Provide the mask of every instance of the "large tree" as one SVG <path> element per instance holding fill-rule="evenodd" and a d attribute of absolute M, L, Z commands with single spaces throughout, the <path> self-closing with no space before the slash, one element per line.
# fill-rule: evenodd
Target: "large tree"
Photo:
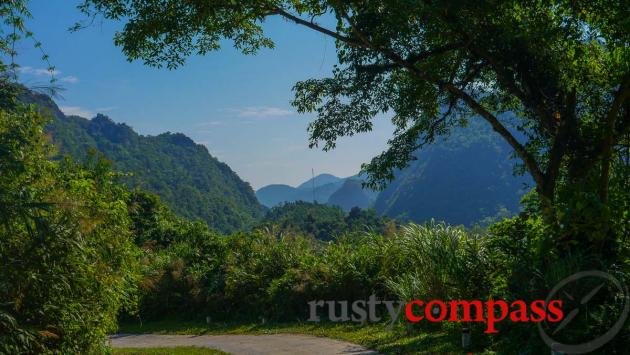
<path fill-rule="evenodd" d="M 374 118 L 381 113 L 391 114 L 396 130 L 387 150 L 364 166 L 376 187 L 393 178 L 394 169 L 406 167 L 416 150 L 472 119 L 484 119 L 513 149 L 523 169 L 533 177 L 540 207 L 547 221 L 565 241 L 580 241 L 601 248 L 612 238 L 610 189 L 611 171 L 616 148 L 630 133 L 630 12 L 626 1 L 615 0 L 499 1 L 429 0 L 329 1 L 307 0 L 143 0 L 86 0 L 80 8 L 91 16 L 101 15 L 126 22 L 114 39 L 130 60 L 140 59 L 150 65 L 174 68 L 185 63 L 185 57 L 219 49 L 222 38 L 232 39 L 235 47 L 248 54 L 273 45 L 272 40 L 265 36 L 263 22 L 270 17 L 278 17 L 336 39 L 338 62 L 331 78 L 306 80 L 296 84 L 294 105 L 301 112 L 317 112 L 318 116 L 309 126 L 311 147 L 322 143 L 324 149 L 334 148 L 338 137 L 369 131 Z M 336 26 L 329 28 L 319 24 L 326 18 L 336 18 Z M 587 217 L 590 229 L 579 223 Z"/>

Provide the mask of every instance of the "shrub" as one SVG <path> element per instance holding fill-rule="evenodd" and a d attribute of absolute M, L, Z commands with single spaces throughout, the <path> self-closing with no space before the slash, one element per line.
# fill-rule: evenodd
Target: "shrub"
<path fill-rule="evenodd" d="M 123 307 L 132 308 L 134 297 L 137 250 L 132 242 L 126 205 L 126 191 L 116 183 L 117 175 L 111 172 L 107 163 L 94 158 L 84 168 L 69 161 L 51 162 L 46 159 L 48 148 L 43 133 L 44 119 L 32 109 L 17 106 L 9 110 L 0 110 L 0 205 L 0 264 L 4 266 L 0 278 L 0 353 L 98 353 L 106 351 L 106 336 L 116 328 L 118 311 Z"/>

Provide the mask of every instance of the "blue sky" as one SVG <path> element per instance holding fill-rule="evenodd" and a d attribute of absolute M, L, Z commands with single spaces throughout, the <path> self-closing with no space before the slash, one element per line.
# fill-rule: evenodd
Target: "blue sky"
<path fill-rule="evenodd" d="M 56 101 L 65 112 L 89 117 L 98 112 L 107 115 L 117 122 L 125 122 L 141 134 L 153 135 L 168 131 L 184 133 L 200 144 L 206 145 L 210 153 L 226 163 L 255 188 L 274 183 L 296 185 L 310 177 L 312 168 L 318 173 L 328 172 L 340 176 L 349 176 L 358 172 L 360 165 L 384 149 L 392 131 L 390 122 L 383 117 L 376 121 L 374 131 L 368 134 L 342 139 L 334 151 L 328 152 L 308 148 L 306 127 L 314 115 L 298 115 L 289 104 L 292 97 L 291 87 L 299 80 L 328 75 L 336 61 L 334 42 L 320 35 L 279 19 L 274 19 L 265 24 L 266 31 L 275 41 L 276 49 L 262 51 L 255 56 L 245 56 L 232 48 L 228 41 L 221 50 L 202 57 L 191 57 L 185 66 L 173 71 L 148 67 L 139 62 L 129 63 L 118 48 L 113 45 L 112 36 L 120 24 L 97 19 L 90 27 L 71 34 L 67 29 L 77 21 L 86 19 L 75 8 L 77 0 L 31 0 L 30 7 L 33 18 L 28 23 L 28 27 L 42 43 L 57 71 L 56 76 L 65 90 Z M 29 84 L 46 83 L 45 64 L 29 42 L 20 43 L 21 80 Z"/>

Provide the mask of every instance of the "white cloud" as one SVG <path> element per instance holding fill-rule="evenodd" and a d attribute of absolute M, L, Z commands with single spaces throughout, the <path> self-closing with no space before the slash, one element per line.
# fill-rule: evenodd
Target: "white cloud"
<path fill-rule="evenodd" d="M 51 70 L 43 68 L 35 68 L 28 66 L 23 66 L 25 67 L 20 67 L 17 69 L 19 73 L 29 74 L 37 76 L 57 76 L 61 74 L 61 71 L 55 69 L 51 71 Z"/>
<path fill-rule="evenodd" d="M 205 122 L 202 122 L 198 124 L 195 125 L 195 127 L 199 127 L 202 128 L 207 127 L 220 126 L 224 124 L 223 122 L 219 121 L 209 121 Z"/>
<path fill-rule="evenodd" d="M 57 70 L 56 69 L 52 70 L 41 68 L 37 68 L 33 70 L 33 74 L 39 76 L 59 76 L 61 73 L 61 71 Z"/>
<path fill-rule="evenodd" d="M 35 76 L 45 76 L 51 77 L 53 76 L 58 77 L 63 73 L 59 70 L 55 69 L 51 71 L 51 70 L 44 68 L 35 68 L 28 66 L 18 67 L 17 71 L 20 73 Z M 60 78 L 59 80 L 62 82 L 74 84 L 79 82 L 79 78 L 73 75 L 69 75 Z"/>
<path fill-rule="evenodd" d="M 238 117 L 264 118 L 271 117 L 279 117 L 286 116 L 290 115 L 294 113 L 293 111 L 277 107 L 261 106 L 255 107 L 247 107 L 235 109 L 228 110 L 236 113 Z"/>
<path fill-rule="evenodd" d="M 60 81 L 75 84 L 73 83 L 77 83 L 79 81 L 78 77 L 69 75 L 71 76 L 65 76 L 60 79 Z"/>
<path fill-rule="evenodd" d="M 61 106 L 59 107 L 62 112 L 67 115 L 73 115 L 80 116 L 86 118 L 91 118 L 95 116 L 94 112 L 88 109 L 77 106 Z"/>
<path fill-rule="evenodd" d="M 34 69 L 32 67 L 28 66 L 24 66 L 22 67 L 18 67 L 17 70 L 18 72 L 23 73 L 28 73 L 26 74 L 32 73 Z"/>
<path fill-rule="evenodd" d="M 94 110 L 95 111 L 100 113 L 109 112 L 117 109 L 119 107 L 115 106 L 106 106 L 104 107 L 99 107 Z"/>

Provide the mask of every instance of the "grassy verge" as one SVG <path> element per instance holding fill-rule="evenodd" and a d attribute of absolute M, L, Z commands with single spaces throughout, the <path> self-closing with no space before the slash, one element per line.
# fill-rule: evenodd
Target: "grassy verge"
<path fill-rule="evenodd" d="M 119 348 L 113 349 L 113 354 L 116 355 L 185 355 L 224 355 L 228 353 L 213 349 L 196 347 L 173 347 L 169 348 L 165 347 L 163 348 Z"/>
<path fill-rule="evenodd" d="M 414 330 L 407 332 L 401 325 L 389 330 L 385 324 L 370 324 L 363 326 L 357 324 L 339 323 L 268 323 L 264 324 L 244 323 L 215 323 L 207 324 L 203 322 L 192 321 L 166 320 L 149 322 L 141 324 L 138 322 L 121 324 L 119 331 L 123 333 L 185 334 L 191 335 L 242 334 L 274 334 L 285 333 L 302 334 L 326 337 L 343 340 L 359 344 L 386 354 L 467 354 L 471 352 L 480 353 L 482 349 L 474 348 L 464 351 L 461 347 L 461 332 L 455 327 L 444 329 L 422 330 Z"/>

